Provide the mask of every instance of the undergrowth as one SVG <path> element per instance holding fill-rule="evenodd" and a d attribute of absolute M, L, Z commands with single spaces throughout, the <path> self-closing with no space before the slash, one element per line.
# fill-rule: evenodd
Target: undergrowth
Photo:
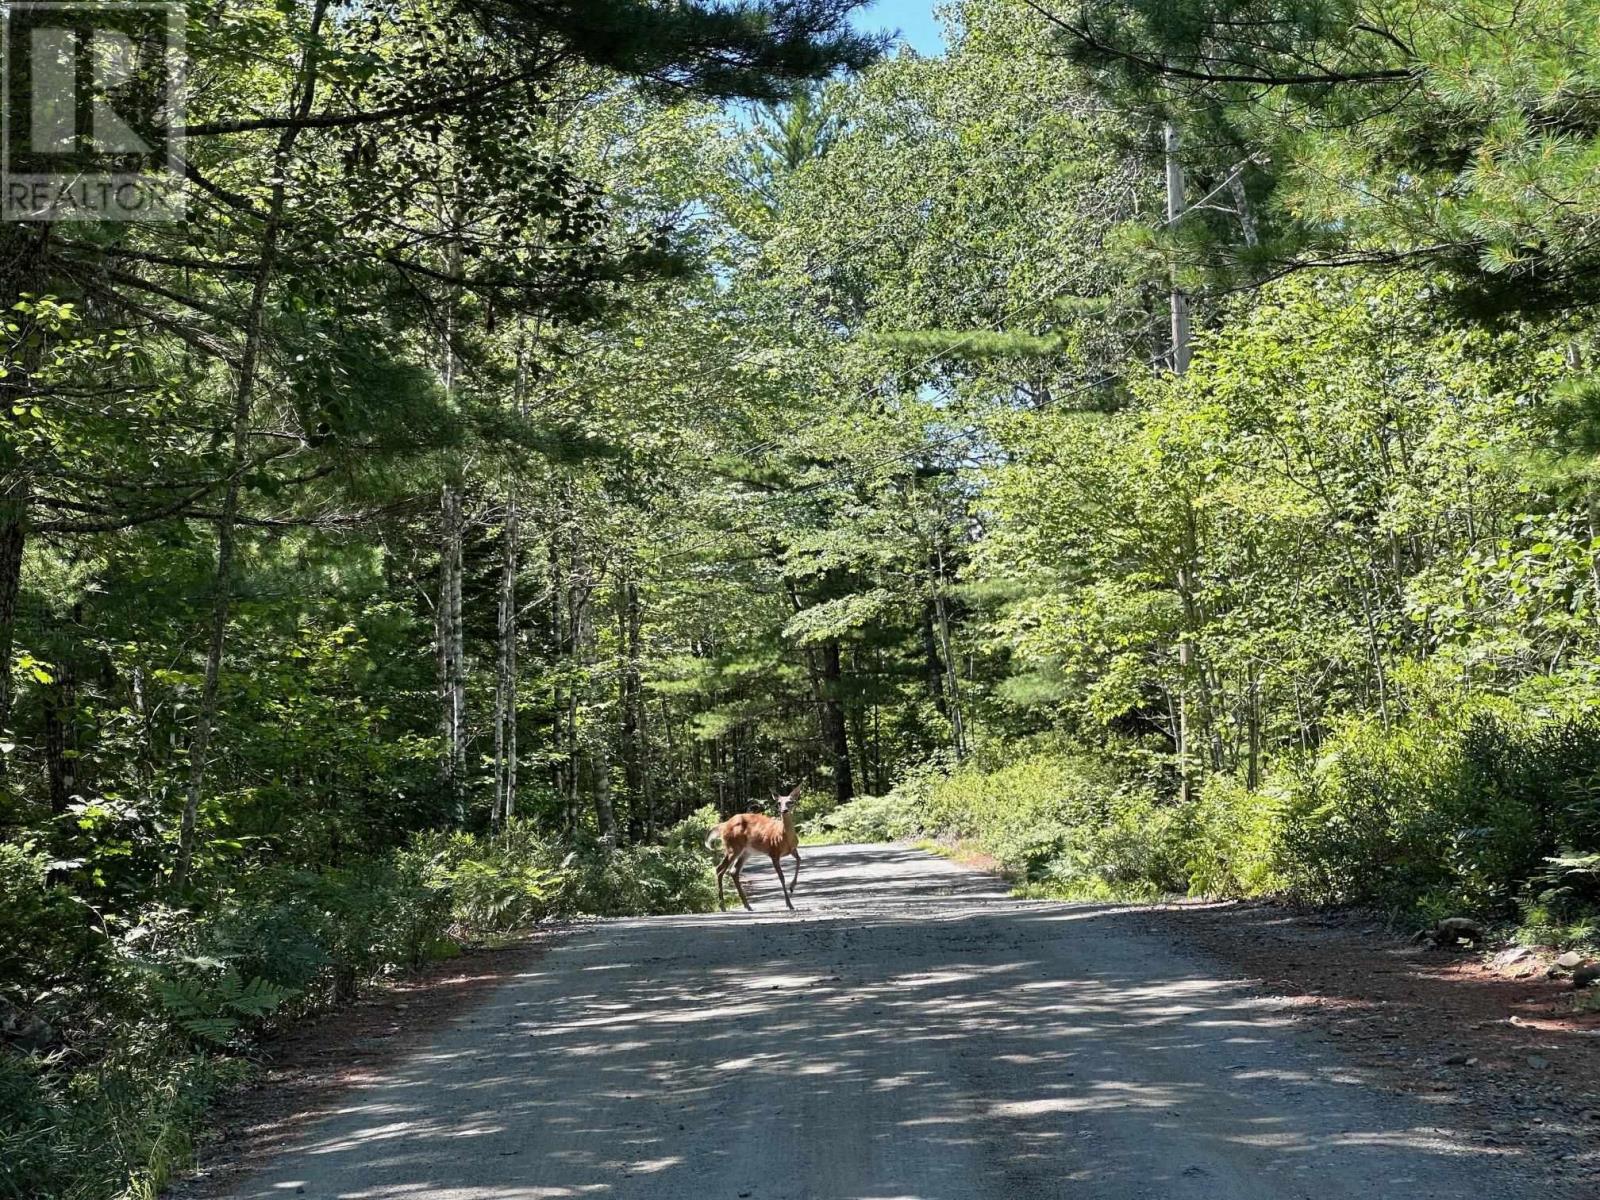
<path fill-rule="evenodd" d="M 424 833 L 390 854 L 323 870 L 259 864 L 204 880 L 185 906 L 150 905 L 120 920 L 91 912 L 55 875 L 48 857 L 29 845 L 0 845 L 0 1200 L 147 1200 L 188 1163 L 210 1099 L 247 1072 L 245 1053 L 264 1034 L 350 1000 L 385 977 L 487 939 L 552 918 L 587 914 L 612 916 L 710 910 L 715 899 L 703 850 L 704 821 L 699 813 L 656 845 L 615 850 L 566 844 L 520 822 L 492 837 L 458 832 Z"/>
<path fill-rule="evenodd" d="M 1147 901 L 1165 896 L 1252 897 L 1278 894 L 1316 905 L 1367 905 L 1419 923 L 1461 913 L 1520 924 L 1524 939 L 1565 947 L 1593 947 L 1600 926 L 1600 715 L 1532 716 L 1487 703 L 1412 723 L 1351 722 L 1335 730 L 1316 754 L 1278 761 L 1254 790 L 1224 772 L 1197 778 L 1190 801 L 1180 802 L 1157 757 L 1127 746 L 1088 752 L 1047 742 L 993 745 L 954 768 L 935 766 L 912 774 L 886 797 L 855 800 L 823 818 L 824 830 L 846 840 L 900 840 L 920 836 L 971 849 L 996 862 L 1024 897 Z"/>

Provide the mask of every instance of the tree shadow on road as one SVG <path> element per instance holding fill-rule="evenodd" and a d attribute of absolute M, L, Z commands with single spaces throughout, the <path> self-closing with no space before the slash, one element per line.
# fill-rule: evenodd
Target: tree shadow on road
<path fill-rule="evenodd" d="M 772 880 L 764 913 L 613 922 L 572 941 L 313 1130 L 302 1149 L 235 1193 L 250 1200 L 284 1196 L 528 1200 L 537 1197 L 841 1197 L 964 1200 L 973 1197 L 1239 1200 L 1373 1196 L 1500 1197 L 1526 1193 L 1499 1185 L 1516 1152 L 1466 1143 L 1438 1130 L 1425 1104 L 1370 1092 L 1332 1050 L 1294 1032 L 1290 1015 L 1149 930 L 1135 909 L 1009 901 L 998 882 L 909 851 L 835 847 L 803 850 L 799 919 L 777 914 Z"/>

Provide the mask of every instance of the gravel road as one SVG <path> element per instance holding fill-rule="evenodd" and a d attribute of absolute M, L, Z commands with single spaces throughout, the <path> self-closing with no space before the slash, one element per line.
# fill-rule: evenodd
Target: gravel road
<path fill-rule="evenodd" d="M 1332 1049 L 1297 1031 L 1288 1012 L 1156 929 L 1135 908 L 1012 901 L 992 878 L 900 846 L 806 848 L 794 915 L 785 912 L 769 865 L 745 871 L 758 912 L 598 923 L 584 928 L 309 1130 L 299 1146 L 232 1190 L 237 1200 L 529 1200 L 554 1196 L 615 1200 L 961 1200 L 1060 1197 L 1076 1200 L 1315 1200 L 1550 1197 L 1536 1161 L 1509 1151 L 1489 1153 L 1452 1136 L 1446 1110 L 1365 1086 Z"/>

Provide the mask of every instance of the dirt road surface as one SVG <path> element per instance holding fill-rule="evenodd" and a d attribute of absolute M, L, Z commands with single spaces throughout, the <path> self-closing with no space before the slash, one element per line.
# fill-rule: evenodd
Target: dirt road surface
<path fill-rule="evenodd" d="M 298 1146 L 231 1190 L 236 1200 L 530 1200 L 596 1196 L 608 1200 L 1031 1200 L 1359 1200 L 1557 1196 L 1535 1158 L 1453 1136 L 1444 1109 L 1366 1086 L 1332 1048 L 1298 1030 L 1293 1015 L 1128 908 L 1012 901 L 998 881 L 906 847 L 846 846 L 805 850 L 795 914 L 786 913 L 769 867 L 747 870 L 758 912 L 607 922 L 585 927 L 308 1130 Z"/>

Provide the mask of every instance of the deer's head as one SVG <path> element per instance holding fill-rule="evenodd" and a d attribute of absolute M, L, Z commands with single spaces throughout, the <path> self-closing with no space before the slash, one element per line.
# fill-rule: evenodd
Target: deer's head
<path fill-rule="evenodd" d="M 797 786 L 787 795 L 775 793 L 773 797 L 777 807 L 777 814 L 781 817 L 789 813 L 799 799 L 804 784 Z"/>

